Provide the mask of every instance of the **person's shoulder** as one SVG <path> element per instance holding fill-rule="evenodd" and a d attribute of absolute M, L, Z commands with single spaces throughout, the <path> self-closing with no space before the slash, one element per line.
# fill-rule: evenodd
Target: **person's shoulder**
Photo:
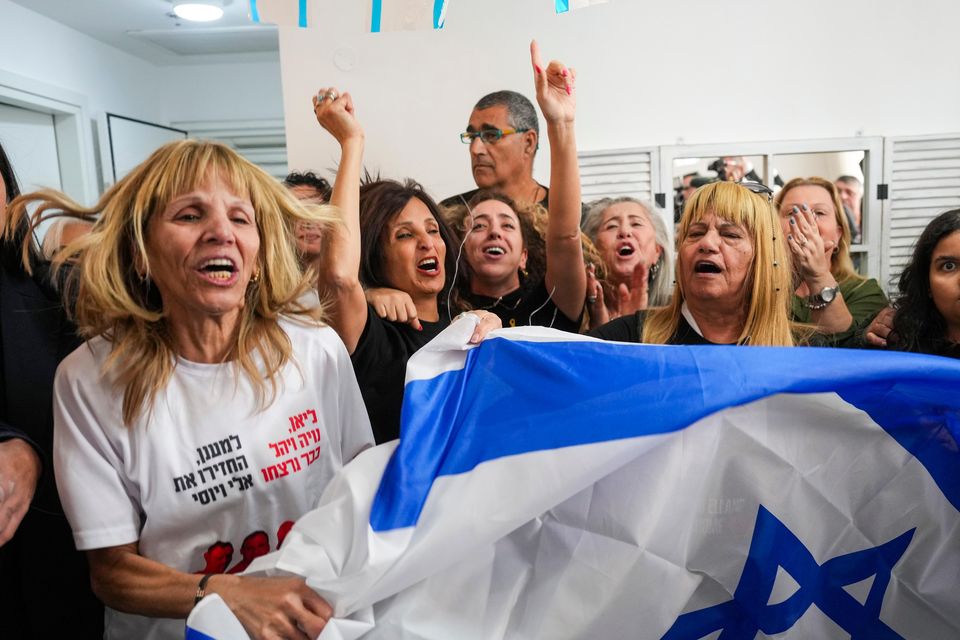
<path fill-rule="evenodd" d="M 112 344 L 102 336 L 98 336 L 82 343 L 61 361 L 56 369 L 55 380 L 55 387 L 59 389 L 63 385 L 73 388 L 91 388 L 102 385 L 103 367 L 112 350 Z"/>
<path fill-rule="evenodd" d="M 640 342 L 640 337 L 642 334 L 642 328 L 645 321 L 646 311 L 642 310 L 629 315 L 619 317 L 588 332 L 588 335 L 610 341 L 627 342 Z"/>
<path fill-rule="evenodd" d="M 462 193 L 453 195 L 441 200 L 439 204 L 443 207 L 451 207 L 459 205 L 466 205 L 474 195 L 479 192 L 479 189 L 474 189 Z"/>
<path fill-rule="evenodd" d="M 839 287 L 842 289 L 856 290 L 863 289 L 871 291 L 882 291 L 882 288 L 878 280 L 858 275 L 854 275 L 845 279 L 839 283 Z"/>
<path fill-rule="evenodd" d="M 74 369 L 94 366 L 99 367 L 106 359 L 109 355 L 112 348 L 112 344 L 102 336 L 97 336 L 82 343 L 61 361 L 59 369 Z"/>
<path fill-rule="evenodd" d="M 340 350 L 346 353 L 345 347 L 340 337 L 332 327 L 308 318 L 301 319 L 296 317 L 282 316 L 279 321 L 281 327 L 290 340 L 295 354 L 307 350 L 318 349 L 328 353 L 339 355 Z"/>

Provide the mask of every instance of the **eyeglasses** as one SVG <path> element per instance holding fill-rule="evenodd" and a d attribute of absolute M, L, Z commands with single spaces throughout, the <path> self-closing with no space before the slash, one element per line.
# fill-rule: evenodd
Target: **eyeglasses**
<path fill-rule="evenodd" d="M 774 192 L 770 188 L 763 184 L 755 182 L 739 182 L 738 184 L 755 194 L 767 197 L 768 202 L 772 202 Z"/>
<path fill-rule="evenodd" d="M 528 131 L 528 128 L 515 129 L 511 128 L 505 129 L 498 129 L 489 128 L 478 131 L 468 131 L 460 134 L 461 141 L 465 144 L 471 144 L 473 140 L 479 137 L 484 144 L 493 144 L 500 140 L 503 136 L 515 133 L 520 133 Z"/>

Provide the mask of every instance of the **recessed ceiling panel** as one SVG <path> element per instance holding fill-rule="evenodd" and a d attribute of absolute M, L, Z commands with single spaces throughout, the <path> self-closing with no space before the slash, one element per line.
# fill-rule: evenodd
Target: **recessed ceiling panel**
<path fill-rule="evenodd" d="M 129 36 L 150 42 L 180 56 L 199 55 L 249 53 L 254 52 L 272 52 L 278 50 L 278 32 L 277 28 L 253 27 L 224 27 L 226 28 L 144 30 L 126 32 Z"/>

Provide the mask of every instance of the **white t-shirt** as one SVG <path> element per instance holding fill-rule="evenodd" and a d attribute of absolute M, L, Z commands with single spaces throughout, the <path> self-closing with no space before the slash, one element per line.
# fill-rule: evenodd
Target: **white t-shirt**
<path fill-rule="evenodd" d="M 240 572 L 253 558 L 275 549 L 292 522 L 312 508 L 334 473 L 373 442 L 371 429 L 346 348 L 332 329 L 280 321 L 293 346 L 293 358 L 281 371 L 276 399 L 263 410 L 258 410 L 255 390 L 235 364 L 207 365 L 178 360 L 167 386 L 156 396 L 151 413 L 145 411 L 129 429 L 122 423 L 122 393 L 100 375 L 111 344 L 96 338 L 77 349 L 61 363 L 56 374 L 54 455 L 59 492 L 79 550 L 96 549 L 139 541 L 139 553 L 181 571 L 196 573 Z M 106 638 L 183 638 L 184 621 L 140 617 L 107 609 Z"/>

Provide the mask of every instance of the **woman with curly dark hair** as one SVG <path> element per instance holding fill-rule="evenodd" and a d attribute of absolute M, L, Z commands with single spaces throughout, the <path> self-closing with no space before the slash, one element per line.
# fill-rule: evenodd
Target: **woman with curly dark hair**
<path fill-rule="evenodd" d="M 960 358 L 960 209 L 954 209 L 938 215 L 925 228 L 917 242 L 912 258 L 901 274 L 899 282 L 900 297 L 896 300 L 890 348 Z"/>

